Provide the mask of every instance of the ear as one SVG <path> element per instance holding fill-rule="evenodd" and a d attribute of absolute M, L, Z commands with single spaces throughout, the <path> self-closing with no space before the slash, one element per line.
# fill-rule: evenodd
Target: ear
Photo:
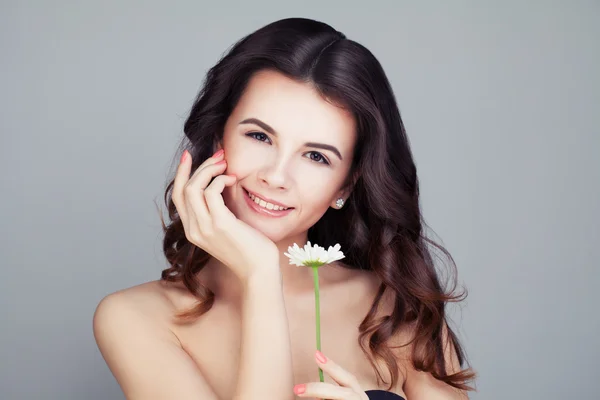
<path fill-rule="evenodd" d="M 341 209 L 344 205 L 349 197 L 360 175 L 355 172 L 351 180 L 345 187 L 341 189 L 332 201 L 330 206 L 335 209 Z"/>

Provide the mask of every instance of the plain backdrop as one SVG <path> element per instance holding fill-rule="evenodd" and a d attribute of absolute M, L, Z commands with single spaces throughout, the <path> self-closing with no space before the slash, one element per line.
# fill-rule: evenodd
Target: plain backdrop
<path fill-rule="evenodd" d="M 370 49 L 380 60 L 392 83 L 413 148 L 422 187 L 422 205 L 426 220 L 457 261 L 460 282 L 470 291 L 466 302 L 452 309 L 453 323 L 480 378 L 473 399 L 599 399 L 597 384 L 600 377 L 600 315 L 596 291 L 600 284 L 598 267 L 600 163 L 600 4 L 596 1 L 372 1 L 232 2 L 111 0 L 99 2 L 2 1 L 0 8 L 0 256 L 0 399 L 124 399 L 97 348 L 92 333 L 92 316 L 98 301 L 111 292 L 159 278 L 166 265 L 161 249 L 161 230 L 155 202 L 162 205 L 163 190 L 174 169 L 182 126 L 206 72 L 237 39 L 274 20 L 294 16 L 323 20 Z"/>

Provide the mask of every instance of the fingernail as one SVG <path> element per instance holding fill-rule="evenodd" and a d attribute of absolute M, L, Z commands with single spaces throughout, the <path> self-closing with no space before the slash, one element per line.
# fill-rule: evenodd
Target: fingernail
<path fill-rule="evenodd" d="M 218 150 L 212 157 L 213 158 L 217 158 L 223 154 L 224 152 L 224 150 L 222 149 Z"/>
<path fill-rule="evenodd" d="M 306 385 L 304 384 L 299 384 L 294 386 L 294 393 L 297 394 L 303 394 L 306 390 Z"/>
<path fill-rule="evenodd" d="M 321 363 L 326 363 L 327 361 L 327 360 L 326 356 L 322 354 L 318 349 L 316 352 L 316 359 Z"/>
<path fill-rule="evenodd" d="M 187 157 L 188 152 L 186 151 L 188 150 L 184 150 L 184 151 L 181 157 L 180 162 L 181 163 L 183 163 Z"/>
<path fill-rule="evenodd" d="M 226 163 L 226 160 L 224 159 L 220 161 L 215 163 L 215 165 L 220 165 Z"/>

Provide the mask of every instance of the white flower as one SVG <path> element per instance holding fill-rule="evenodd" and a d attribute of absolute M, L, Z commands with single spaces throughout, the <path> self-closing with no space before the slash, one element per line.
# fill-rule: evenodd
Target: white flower
<path fill-rule="evenodd" d="M 295 242 L 293 246 L 288 247 L 288 253 L 283 254 L 290 258 L 290 263 L 299 266 L 319 267 L 341 259 L 345 257 L 343 252 L 339 251 L 341 247 L 340 245 L 330 246 L 328 250 L 316 244 L 312 246 L 309 240 L 302 250 Z"/>

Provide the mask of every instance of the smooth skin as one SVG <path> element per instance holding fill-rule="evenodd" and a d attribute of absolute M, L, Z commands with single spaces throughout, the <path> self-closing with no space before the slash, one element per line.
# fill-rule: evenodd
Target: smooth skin
<path fill-rule="evenodd" d="M 94 313 L 94 335 L 103 357 L 128 399 L 184 400 L 273 399 L 316 398 L 366 400 L 365 390 L 378 388 L 376 375 L 358 343 L 358 326 L 370 309 L 380 281 L 370 272 L 345 269 L 341 260 L 320 269 L 322 344 L 325 362 L 319 361 L 315 346 L 314 296 L 310 269 L 292 266 L 283 254 L 292 243 L 305 244 L 307 231 L 339 197 L 347 199 L 352 187 L 341 187 L 350 169 L 355 138 L 353 118 L 347 112 L 322 98 L 309 84 L 296 82 L 276 72 L 262 71 L 254 76 L 228 119 L 217 155 L 204 161 L 190 178 L 192 158 L 186 152 L 177 170 L 172 197 L 183 223 L 187 239 L 213 256 L 196 278 L 216 295 L 213 308 L 189 325 L 176 325 L 172 314 L 195 305 L 196 300 L 182 284 L 154 281 L 121 290 L 104 297 Z M 392 391 L 410 400 L 463 399 L 467 396 L 434 379 L 430 374 L 414 371 L 409 361 L 410 347 L 398 350 L 400 379 Z M 273 218 L 258 214 L 245 203 L 245 188 L 295 208 L 283 218 Z M 412 333 L 408 325 L 392 341 L 392 345 L 406 342 Z M 307 146 L 307 142 L 324 143 L 335 147 L 341 158 L 333 150 Z M 390 311 L 391 299 L 388 294 L 379 313 L 382 317 Z M 269 132 L 260 124 L 245 122 L 253 117 L 269 125 L 276 132 Z M 449 371 L 458 369 L 455 355 L 450 352 Z M 325 383 L 318 382 L 318 366 L 326 373 Z M 387 379 L 386 367 L 380 364 Z"/>

